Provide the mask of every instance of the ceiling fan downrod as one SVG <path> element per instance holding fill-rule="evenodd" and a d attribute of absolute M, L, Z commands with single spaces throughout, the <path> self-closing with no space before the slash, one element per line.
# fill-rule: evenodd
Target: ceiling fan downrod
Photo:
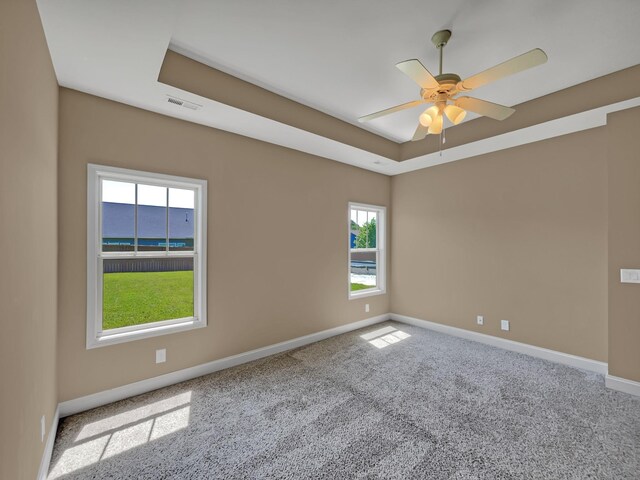
<path fill-rule="evenodd" d="M 442 30 L 437 32 L 432 36 L 431 41 L 439 51 L 439 75 L 443 75 L 443 50 L 451 36 L 452 32 L 449 30 Z"/>

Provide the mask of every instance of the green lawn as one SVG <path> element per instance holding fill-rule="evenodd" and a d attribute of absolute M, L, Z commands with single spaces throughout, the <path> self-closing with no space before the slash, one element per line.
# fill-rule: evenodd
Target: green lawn
<path fill-rule="evenodd" d="M 104 274 L 103 307 L 103 330 L 146 323 L 162 320 L 175 319 L 193 316 L 193 271 L 176 271 L 174 272 L 154 272 L 110 273 Z"/>
<path fill-rule="evenodd" d="M 357 283 L 351 283 L 351 291 L 355 291 L 360 290 L 374 288 L 374 286 Z"/>

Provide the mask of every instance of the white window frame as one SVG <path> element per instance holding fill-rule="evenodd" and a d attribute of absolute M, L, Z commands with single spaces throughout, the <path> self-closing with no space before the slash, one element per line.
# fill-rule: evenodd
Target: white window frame
<path fill-rule="evenodd" d="M 202 180 L 92 164 L 88 164 L 87 182 L 87 318 L 86 345 L 88 349 L 205 327 L 207 323 L 206 268 L 207 222 L 207 180 Z M 194 190 L 194 252 L 175 251 L 123 252 L 102 252 L 102 227 L 101 210 L 102 194 L 101 187 L 103 179 Z M 168 257 L 193 256 L 194 274 L 194 317 L 167 320 L 103 331 L 102 320 L 103 259 L 124 257 L 131 258 L 158 257 Z"/>
<path fill-rule="evenodd" d="M 348 277 L 348 296 L 350 300 L 360 298 L 384 294 L 386 293 L 386 207 L 361 203 L 349 202 L 347 215 L 348 247 L 348 267 L 347 271 Z M 351 227 L 351 213 L 352 209 L 372 211 L 377 212 L 376 229 L 376 248 L 364 249 L 352 249 L 350 241 Z M 376 286 L 369 289 L 365 289 L 351 292 L 351 252 L 377 252 L 377 260 L 376 271 L 377 275 Z"/>

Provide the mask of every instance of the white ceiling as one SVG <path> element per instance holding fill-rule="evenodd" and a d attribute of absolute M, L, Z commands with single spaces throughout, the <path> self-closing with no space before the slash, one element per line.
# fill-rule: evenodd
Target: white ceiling
<path fill-rule="evenodd" d="M 453 29 L 453 37 L 446 51 L 445 68 L 466 76 L 535 47 L 544 48 L 551 58 L 547 64 L 478 90 L 481 98 L 510 105 L 640 63 L 640 0 L 519 0 L 450 0 L 439 5 L 407 0 L 296 1 L 114 0 L 37 0 L 59 85 L 151 111 L 261 140 L 389 175 L 397 174 L 604 124 L 607 112 L 640 104 L 639 98 L 450 149 L 400 162 L 157 82 L 157 78 L 169 44 L 221 69 L 354 123 L 358 116 L 416 98 L 417 87 L 393 66 L 399 61 L 416 56 L 435 72 L 436 52 L 428 40 L 435 30 L 446 27 Z M 403 141 L 412 135 L 420 109 L 399 113 L 371 124 L 387 137 Z M 168 94 L 203 105 L 196 111 L 166 103 Z"/>
<path fill-rule="evenodd" d="M 243 0 L 233 1 L 183 0 L 179 5 L 178 16 L 171 39 L 173 49 L 236 76 L 354 124 L 359 116 L 419 98 L 419 88 L 393 66 L 398 62 L 412 58 L 419 58 L 432 73 L 437 74 L 438 52 L 429 40 L 435 31 L 446 28 L 454 32 L 445 50 L 444 70 L 466 77 L 536 47 L 542 48 L 550 58 L 546 64 L 477 90 L 470 95 L 511 106 L 640 63 L 640 0 L 451 0 L 443 1 L 397 0 L 393 1 L 351 0 Z M 411 139 L 421 111 L 420 107 L 373 121 L 365 127 L 392 140 L 403 142 Z"/>

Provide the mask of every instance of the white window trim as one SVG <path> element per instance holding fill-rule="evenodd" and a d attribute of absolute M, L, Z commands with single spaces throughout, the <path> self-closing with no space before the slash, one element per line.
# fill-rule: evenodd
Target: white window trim
<path fill-rule="evenodd" d="M 349 202 L 347 214 L 348 250 L 347 254 L 348 260 L 347 278 L 348 296 L 349 300 L 372 296 L 386 294 L 386 288 L 386 207 L 361 203 Z M 351 223 L 351 209 L 358 209 L 376 211 L 378 215 L 376 233 L 376 248 L 370 249 L 351 249 L 350 245 Z M 377 286 L 370 289 L 365 289 L 351 292 L 351 253 L 373 251 L 378 252 L 377 261 Z"/>
<path fill-rule="evenodd" d="M 88 164 L 87 177 L 87 317 L 86 348 L 89 349 L 199 328 L 207 327 L 206 267 L 207 225 L 207 180 L 202 180 L 98 165 Z M 132 255 L 115 252 L 102 253 L 102 242 L 100 210 L 101 196 L 100 180 L 104 179 L 126 181 L 162 186 L 192 189 L 195 193 L 194 253 L 172 252 L 136 252 L 136 257 L 153 256 L 177 257 L 186 255 L 194 257 L 194 316 L 114 329 L 102 332 L 102 259 L 113 258 Z"/>

